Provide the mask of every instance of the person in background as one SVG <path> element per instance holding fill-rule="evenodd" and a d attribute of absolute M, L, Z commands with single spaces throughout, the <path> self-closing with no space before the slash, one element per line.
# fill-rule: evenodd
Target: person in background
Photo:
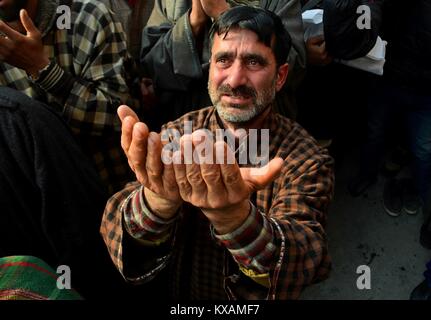
<path fill-rule="evenodd" d="M 0 32 L 5 36 L 0 38 L 0 84 L 20 91 L 34 99 L 46 103 L 54 110 L 62 115 L 69 125 L 85 154 L 92 159 L 103 182 L 110 192 L 121 189 L 130 178 L 131 174 L 119 142 L 120 123 L 115 111 L 119 104 L 129 102 L 129 94 L 125 79 L 124 63 L 127 58 L 127 48 L 123 30 L 121 25 L 102 2 L 85 0 L 12 0 L 0 2 Z M 72 16 L 64 18 L 64 12 L 57 13 L 57 8 L 61 5 L 68 5 Z M 58 28 L 58 23 L 69 20 L 70 26 Z"/>
<path fill-rule="evenodd" d="M 368 137 L 362 152 L 359 173 L 350 183 L 349 188 L 352 195 L 357 196 L 361 194 L 377 181 L 380 165 L 384 155 L 386 138 L 391 124 L 397 117 L 403 120 L 401 128 L 405 130 L 410 149 L 413 159 L 411 168 L 412 178 L 394 178 L 386 180 L 383 192 L 383 203 L 385 211 L 391 216 L 398 216 L 404 211 L 409 214 L 414 214 L 420 211 L 422 206 L 427 200 L 426 196 L 431 186 L 431 97 L 428 84 L 431 80 L 431 63 L 428 57 L 431 55 L 431 2 L 424 0 L 419 0 L 406 5 L 400 1 L 375 1 L 374 4 L 381 4 L 372 13 L 375 28 L 388 43 L 383 77 L 378 82 L 371 97 L 368 109 Z M 359 1 L 352 1 L 352 6 L 345 6 L 344 2 L 336 7 L 338 11 L 354 7 Z M 338 30 L 344 30 L 338 26 Z"/>

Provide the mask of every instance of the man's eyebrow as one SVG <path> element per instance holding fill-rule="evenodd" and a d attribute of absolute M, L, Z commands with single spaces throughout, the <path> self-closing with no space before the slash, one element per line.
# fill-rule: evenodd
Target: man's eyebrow
<path fill-rule="evenodd" d="M 215 54 L 215 59 L 217 60 L 221 58 L 227 58 L 229 59 L 234 57 L 234 53 L 233 52 L 225 51 L 221 51 L 223 52 L 219 52 Z"/>
<path fill-rule="evenodd" d="M 244 61 L 253 60 L 255 60 L 260 64 L 264 66 L 268 65 L 269 63 L 268 59 L 259 54 L 249 53 L 244 53 L 246 54 L 241 54 L 240 58 Z"/>

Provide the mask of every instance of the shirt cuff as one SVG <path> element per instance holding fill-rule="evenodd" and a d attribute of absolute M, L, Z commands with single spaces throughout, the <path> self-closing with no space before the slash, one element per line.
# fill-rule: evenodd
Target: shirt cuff
<path fill-rule="evenodd" d="M 223 235 L 217 235 L 214 231 L 213 233 L 216 240 L 227 248 L 235 260 L 241 267 L 250 270 L 255 274 L 268 274 L 276 248 L 273 242 L 273 230 L 269 221 L 264 215 L 260 213 L 254 205 L 250 203 L 251 209 L 251 213 L 243 224 L 231 233 Z"/>
<path fill-rule="evenodd" d="M 126 230 L 132 237 L 139 240 L 142 244 L 153 245 L 157 245 L 166 242 L 170 237 L 173 225 L 177 217 L 169 220 L 163 219 L 152 213 L 146 204 L 143 194 L 143 186 L 134 191 L 124 202 L 121 211 L 123 213 Z"/>
<path fill-rule="evenodd" d="M 40 86 L 44 90 L 53 94 L 57 94 L 71 91 L 75 82 L 75 78 L 69 73 L 62 69 L 55 60 L 51 60 L 51 62 L 47 69 L 43 70 L 40 74 L 38 78 L 34 82 Z"/>

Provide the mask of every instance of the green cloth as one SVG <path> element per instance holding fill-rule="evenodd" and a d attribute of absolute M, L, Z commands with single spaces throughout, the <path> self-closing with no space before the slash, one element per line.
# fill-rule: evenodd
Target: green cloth
<path fill-rule="evenodd" d="M 61 289 L 57 288 L 57 279 L 61 274 L 57 274 L 51 267 L 41 260 L 37 258 L 28 256 L 16 256 L 12 257 L 0 258 L 0 300 L 83 300 L 75 290 Z"/>

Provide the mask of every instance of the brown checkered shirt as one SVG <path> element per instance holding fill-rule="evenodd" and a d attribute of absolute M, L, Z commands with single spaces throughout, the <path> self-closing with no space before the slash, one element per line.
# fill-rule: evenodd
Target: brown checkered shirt
<path fill-rule="evenodd" d="M 271 113 L 265 121 L 263 128 L 270 128 L 270 158 L 280 157 L 285 160 L 282 172 L 278 178 L 264 189 L 257 192 L 251 197 L 251 201 L 273 228 L 273 243 L 276 248 L 269 270 L 270 287 L 267 288 L 251 280 L 241 272 L 231 253 L 212 235 L 209 221 L 198 208 L 185 204 L 172 226 L 169 240 L 158 245 L 150 246 L 132 237 L 126 229 L 124 214 L 125 205 L 141 186 L 137 183 L 132 183 L 109 200 L 102 221 L 101 232 L 113 261 L 126 280 L 137 283 L 149 281 L 158 275 L 161 270 L 168 268 L 167 276 L 171 277 L 167 291 L 172 298 L 209 300 L 218 299 L 297 299 L 303 288 L 311 283 L 325 279 L 329 275 L 331 260 L 328 251 L 326 235 L 323 228 L 329 204 L 333 194 L 334 180 L 332 167 L 333 160 L 299 125 L 275 113 Z M 192 112 L 173 122 L 168 123 L 164 128 L 174 128 L 183 133 L 184 121 L 192 121 L 194 130 L 205 128 L 214 133 L 223 128 L 214 107 Z"/>

